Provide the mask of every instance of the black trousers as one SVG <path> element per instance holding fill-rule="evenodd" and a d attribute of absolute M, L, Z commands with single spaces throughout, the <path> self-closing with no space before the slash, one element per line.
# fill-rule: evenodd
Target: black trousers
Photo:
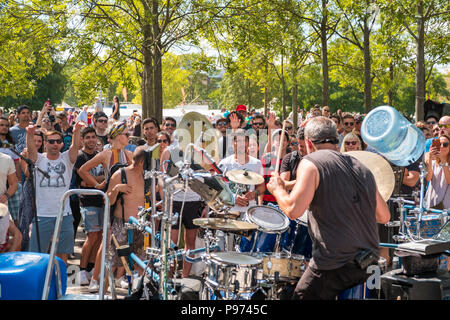
<path fill-rule="evenodd" d="M 329 270 L 320 270 L 313 268 L 309 265 L 305 272 L 297 284 L 292 300 L 334 300 L 339 294 L 345 290 L 353 287 L 366 281 L 369 275 L 366 271 L 361 269 L 354 262 L 350 262 L 345 265 L 337 269 Z"/>

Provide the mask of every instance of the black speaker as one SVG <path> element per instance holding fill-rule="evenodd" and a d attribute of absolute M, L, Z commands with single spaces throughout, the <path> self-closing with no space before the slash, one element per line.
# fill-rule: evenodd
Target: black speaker
<path fill-rule="evenodd" d="M 443 116 L 448 115 L 446 116 L 450 115 L 450 104 L 444 103 L 439 103 L 428 99 L 424 104 L 424 118 L 426 121 L 427 117 L 433 116 L 438 120 Z"/>
<path fill-rule="evenodd" d="M 386 273 L 381 276 L 381 298 L 387 300 L 450 300 L 450 272 L 439 269 L 433 273 L 426 273 L 412 277 L 409 277 L 403 274 L 401 269 L 397 269 Z"/>

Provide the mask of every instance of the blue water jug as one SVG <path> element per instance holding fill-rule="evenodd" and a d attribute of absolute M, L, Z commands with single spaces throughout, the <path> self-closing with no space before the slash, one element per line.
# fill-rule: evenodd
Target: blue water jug
<path fill-rule="evenodd" d="M 368 113 L 364 119 L 361 128 L 361 135 L 365 143 L 376 150 L 389 161 L 395 165 L 400 166 L 407 166 L 415 162 L 420 159 L 425 149 L 425 144 L 426 140 L 424 135 L 421 130 L 411 123 L 405 118 L 394 108 L 390 106 L 379 106 Z"/>

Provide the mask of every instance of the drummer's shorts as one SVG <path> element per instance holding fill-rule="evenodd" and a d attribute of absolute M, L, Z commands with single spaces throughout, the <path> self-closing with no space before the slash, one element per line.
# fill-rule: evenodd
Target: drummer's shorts
<path fill-rule="evenodd" d="M 184 202 L 184 206 L 183 211 L 181 214 L 181 210 L 183 202 L 173 201 L 173 213 L 178 212 L 180 216 L 182 214 L 182 218 L 182 223 L 186 229 L 196 229 L 199 227 L 193 224 L 193 220 L 201 217 L 202 212 L 204 208 L 203 202 L 201 201 Z M 177 223 L 171 229 L 179 229 L 179 217 Z"/>

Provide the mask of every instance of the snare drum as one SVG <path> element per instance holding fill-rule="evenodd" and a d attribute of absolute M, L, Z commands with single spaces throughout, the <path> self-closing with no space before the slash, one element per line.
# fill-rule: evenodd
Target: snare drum
<path fill-rule="evenodd" d="M 273 281 L 277 280 L 276 273 L 278 273 L 278 279 L 282 281 L 292 282 L 293 281 L 298 281 L 303 274 L 305 269 L 305 265 L 303 256 L 299 255 L 289 255 L 285 253 L 272 253 L 274 254 L 265 255 L 263 258 L 263 274 L 264 278 Z"/>
<path fill-rule="evenodd" d="M 206 260 L 206 281 L 216 289 L 225 291 L 250 292 L 257 288 L 258 280 L 262 280 L 262 273 L 261 269 L 262 263 L 262 259 L 242 253 L 234 252 L 216 252 L 209 255 Z"/>
<path fill-rule="evenodd" d="M 431 238 L 438 233 L 441 228 L 443 224 L 443 220 L 441 215 L 431 214 L 424 214 L 421 221 L 420 226 L 420 236 L 423 238 Z M 407 225 L 409 225 L 409 229 L 414 235 L 418 236 L 417 227 L 417 222 L 418 218 L 415 216 L 408 216 L 407 219 Z"/>
<path fill-rule="evenodd" d="M 239 248 L 241 252 L 251 252 L 253 247 L 253 252 L 274 252 L 278 236 L 281 240 L 281 234 L 286 231 L 289 226 L 289 219 L 280 211 L 273 207 L 267 206 L 253 206 L 247 210 L 245 219 L 250 222 L 258 225 L 258 232 L 253 233 L 250 239 L 243 237 L 240 240 Z"/>

